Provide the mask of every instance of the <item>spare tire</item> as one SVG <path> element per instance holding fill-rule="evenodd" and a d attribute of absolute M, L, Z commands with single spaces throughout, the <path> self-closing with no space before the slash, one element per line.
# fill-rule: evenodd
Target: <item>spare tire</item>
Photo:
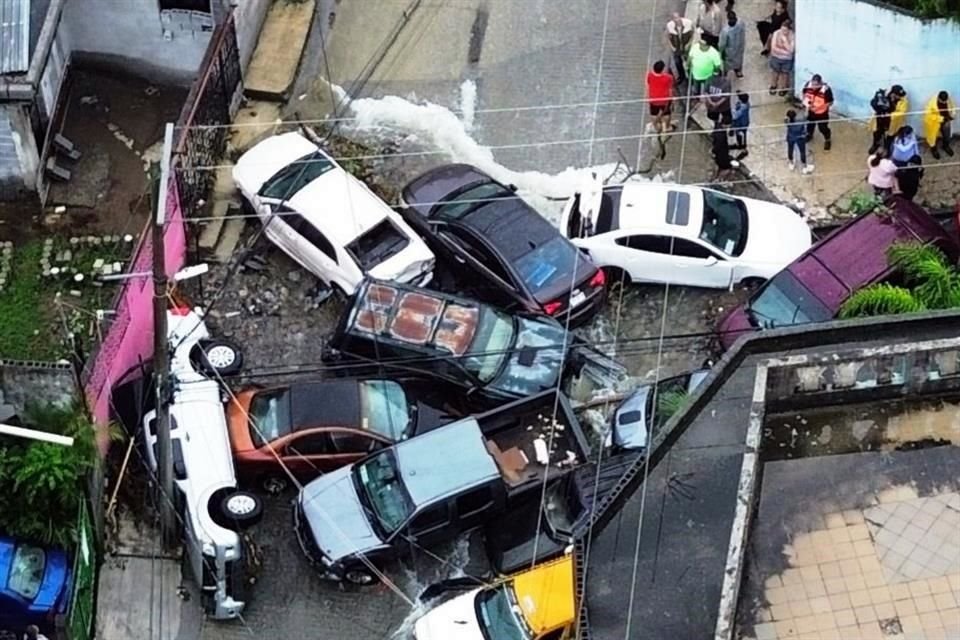
<path fill-rule="evenodd" d="M 210 339 L 202 341 L 198 344 L 198 361 L 200 366 L 206 374 L 225 376 L 235 375 L 241 371 L 243 364 L 243 355 L 238 345 L 230 341 L 221 339 Z"/>
<path fill-rule="evenodd" d="M 260 498 L 252 493 L 240 490 L 234 490 L 224 495 L 219 504 L 219 515 L 224 525 L 237 530 L 245 529 L 259 523 L 263 515 L 263 504 Z"/>

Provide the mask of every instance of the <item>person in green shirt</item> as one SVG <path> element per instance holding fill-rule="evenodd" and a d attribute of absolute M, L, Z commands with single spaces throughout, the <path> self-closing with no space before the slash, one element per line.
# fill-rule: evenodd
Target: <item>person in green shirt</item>
<path fill-rule="evenodd" d="M 692 48 L 689 55 L 689 59 L 691 82 L 690 95 L 695 102 L 704 92 L 706 84 L 714 75 L 716 70 L 723 70 L 723 62 L 719 51 L 704 40 L 700 40 L 697 45 Z"/>

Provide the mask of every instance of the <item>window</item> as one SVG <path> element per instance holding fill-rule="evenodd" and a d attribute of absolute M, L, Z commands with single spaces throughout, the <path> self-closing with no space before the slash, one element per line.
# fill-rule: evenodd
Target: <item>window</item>
<path fill-rule="evenodd" d="M 299 159 L 281 169 L 264 183 L 259 192 L 261 196 L 282 201 L 290 199 L 303 187 L 330 170 L 334 168 L 333 163 L 319 150 Z"/>
<path fill-rule="evenodd" d="M 716 257 L 710 250 L 696 243 L 685 239 L 666 236 L 639 235 L 616 238 L 617 244 L 641 251 L 701 259 Z"/>
<path fill-rule="evenodd" d="M 294 456 L 301 455 L 319 455 L 331 453 L 331 448 L 327 434 L 323 433 L 310 433 L 296 438 L 286 446 L 287 453 Z"/>
<path fill-rule="evenodd" d="M 668 192 L 666 218 L 667 223 L 685 227 L 689 222 L 690 196 L 688 193 L 675 191 L 672 190 Z"/>
<path fill-rule="evenodd" d="M 703 224 L 699 237 L 728 255 L 739 256 L 743 251 L 746 245 L 748 233 L 748 219 L 745 207 L 741 201 L 725 194 L 704 189 L 703 194 L 704 201 Z"/>
<path fill-rule="evenodd" d="M 476 260 L 485 268 L 509 285 L 511 283 L 511 279 L 506 272 L 501 262 L 496 256 L 464 230 L 451 225 L 445 228 L 450 232 L 445 234 L 453 243 L 462 248 L 465 252 Z"/>
<path fill-rule="evenodd" d="M 336 251 L 333 246 L 319 230 L 301 215 L 296 213 L 289 213 L 284 215 L 284 219 L 290 227 L 330 258 L 333 262 L 337 263 Z"/>
<path fill-rule="evenodd" d="M 362 412 L 362 418 L 365 422 L 364 427 L 396 441 L 404 439 L 408 435 L 408 429 L 413 426 L 416 406 L 409 403 L 406 394 L 401 386 L 394 381 L 386 380 L 371 380 L 360 383 L 360 393 Z"/>
<path fill-rule="evenodd" d="M 329 433 L 336 453 L 346 454 L 355 453 L 367 453 L 377 448 L 379 441 L 364 435 L 353 433 L 349 431 L 334 430 Z"/>
<path fill-rule="evenodd" d="M 456 501 L 458 513 L 460 517 L 475 515 L 487 509 L 493 502 L 491 491 L 489 487 L 484 487 L 479 489 L 471 491 L 458 497 Z"/>
<path fill-rule="evenodd" d="M 385 218 L 379 223 L 361 235 L 346 247 L 347 251 L 351 254 L 364 271 L 368 271 L 389 258 L 401 252 L 409 243 L 409 239 L 399 231 L 389 219 Z"/>
<path fill-rule="evenodd" d="M 270 441 L 290 433 L 292 427 L 290 413 L 290 398 L 289 389 L 285 388 L 258 392 L 253 396 L 249 408 L 250 435 L 255 446 L 259 447 Z"/>
<path fill-rule="evenodd" d="M 767 329 L 829 320 L 833 315 L 793 274 L 786 270 L 779 273 L 764 286 L 757 297 L 748 305 L 747 310 L 754 326 Z"/>
<path fill-rule="evenodd" d="M 372 507 L 375 520 L 386 536 L 395 532 L 414 510 L 414 505 L 402 481 L 393 451 L 388 449 L 369 458 L 357 467 L 355 473 L 367 503 Z"/>
<path fill-rule="evenodd" d="M 513 192 L 506 190 L 497 183 L 485 182 L 476 185 L 472 185 L 449 198 L 442 204 L 435 208 L 431 215 L 445 220 L 454 220 L 459 219 L 467 213 L 492 199 L 516 197 Z"/>
<path fill-rule="evenodd" d="M 45 553 L 41 548 L 23 545 L 16 548 L 11 568 L 8 583 L 8 588 L 25 599 L 32 601 L 38 594 L 42 583 L 45 565 Z"/>
<path fill-rule="evenodd" d="M 417 535 L 431 532 L 448 525 L 450 520 L 448 504 L 445 502 L 427 509 L 415 517 L 411 523 L 410 530 L 412 534 Z"/>

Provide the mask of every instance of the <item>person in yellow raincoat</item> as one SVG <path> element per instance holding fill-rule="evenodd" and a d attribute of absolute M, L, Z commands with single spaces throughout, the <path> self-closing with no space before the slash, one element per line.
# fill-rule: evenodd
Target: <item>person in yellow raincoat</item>
<path fill-rule="evenodd" d="M 909 101 L 907 97 L 907 93 L 901 85 L 893 85 L 890 90 L 890 98 L 892 105 L 892 109 L 890 125 L 890 130 L 891 134 L 896 134 L 906 123 L 906 115 L 909 110 Z"/>
<path fill-rule="evenodd" d="M 954 153 L 950 145 L 951 139 L 951 128 L 952 122 L 956 116 L 956 104 L 946 91 L 941 91 L 927 103 L 924 113 L 924 136 L 934 158 L 939 159 L 941 158 L 937 145 L 939 141 L 944 152 L 953 157 Z"/>

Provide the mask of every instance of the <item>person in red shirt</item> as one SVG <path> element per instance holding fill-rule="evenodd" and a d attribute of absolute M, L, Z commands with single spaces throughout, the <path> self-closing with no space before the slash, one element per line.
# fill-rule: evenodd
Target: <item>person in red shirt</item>
<path fill-rule="evenodd" d="M 650 115 L 654 118 L 653 122 L 656 132 L 660 133 L 671 126 L 671 103 L 673 95 L 674 77 L 666 69 L 664 61 L 657 61 L 647 75 L 646 80 L 647 98 L 649 102 Z"/>

